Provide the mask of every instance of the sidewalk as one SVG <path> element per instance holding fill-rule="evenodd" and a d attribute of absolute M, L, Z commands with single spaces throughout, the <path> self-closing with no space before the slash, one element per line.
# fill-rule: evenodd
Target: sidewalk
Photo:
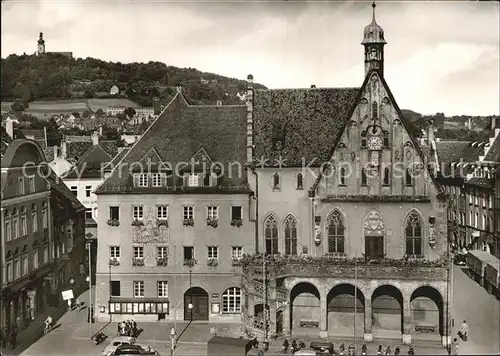
<path fill-rule="evenodd" d="M 33 344 L 43 335 L 44 323 L 49 315 L 52 317 L 54 325 L 57 325 L 58 320 L 67 312 L 67 304 L 61 303 L 61 307 L 46 307 L 44 311 L 38 313 L 33 321 L 26 327 L 20 330 L 17 336 L 17 347 L 12 351 L 9 344 L 7 344 L 7 348 L 3 349 L 1 354 L 5 356 L 17 356 Z M 77 292 L 82 289 L 75 288 L 75 297 L 77 297 Z M 88 293 L 88 289 L 81 294 L 83 295 Z"/>

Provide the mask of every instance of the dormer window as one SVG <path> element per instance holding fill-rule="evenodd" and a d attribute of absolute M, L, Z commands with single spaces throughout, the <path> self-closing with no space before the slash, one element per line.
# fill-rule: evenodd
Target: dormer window
<path fill-rule="evenodd" d="M 184 186 L 191 187 L 211 187 L 217 185 L 217 173 L 184 173 L 183 179 L 184 181 Z"/>
<path fill-rule="evenodd" d="M 166 186 L 166 173 L 135 173 L 134 176 L 134 186 L 142 188 L 152 187 L 157 188 Z"/>
<path fill-rule="evenodd" d="M 188 174 L 188 186 L 191 187 L 198 187 L 199 185 L 199 175 L 197 174 Z"/>
<path fill-rule="evenodd" d="M 137 174 L 137 186 L 140 187 L 147 187 L 148 185 L 148 177 L 147 173 L 139 173 L 141 174 Z"/>

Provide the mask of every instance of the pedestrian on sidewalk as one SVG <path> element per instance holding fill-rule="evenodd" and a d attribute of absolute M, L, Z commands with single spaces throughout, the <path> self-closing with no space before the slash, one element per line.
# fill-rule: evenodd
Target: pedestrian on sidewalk
<path fill-rule="evenodd" d="M 452 349 L 453 349 L 452 351 L 453 355 L 459 355 L 459 346 L 458 339 L 456 338 L 454 338 L 453 343 Z"/>
<path fill-rule="evenodd" d="M 17 344 L 17 332 L 16 327 L 14 327 L 11 332 L 10 337 L 10 345 L 12 350 L 14 350 L 16 348 Z"/>
<path fill-rule="evenodd" d="M 68 311 L 69 313 L 72 309 L 72 303 L 71 299 L 69 299 L 67 301 L 68 307 Z"/>
<path fill-rule="evenodd" d="M 78 311 L 79 312 L 80 312 L 82 308 L 82 304 L 80 300 L 79 299 L 78 297 L 76 300 L 76 304 Z"/>
<path fill-rule="evenodd" d="M 459 337 L 465 342 L 466 342 L 468 338 L 469 328 L 468 324 L 467 323 L 465 319 L 462 323 L 458 333 Z"/>

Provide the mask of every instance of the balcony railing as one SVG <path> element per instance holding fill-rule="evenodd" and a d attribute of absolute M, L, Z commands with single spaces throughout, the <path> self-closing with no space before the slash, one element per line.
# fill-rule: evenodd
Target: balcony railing
<path fill-rule="evenodd" d="M 446 269 L 451 265 L 444 257 L 434 261 L 419 259 L 415 260 L 403 259 L 387 259 L 367 260 L 363 258 L 354 259 L 346 258 L 338 258 L 330 256 L 312 257 L 286 256 L 267 256 L 266 271 L 267 278 L 280 278 L 288 276 L 307 277 L 353 278 L 366 279 L 399 279 L 432 280 L 445 280 L 447 276 Z M 253 278 L 261 278 L 263 273 L 262 256 L 245 256 L 241 261 L 243 272 L 246 276 Z"/>

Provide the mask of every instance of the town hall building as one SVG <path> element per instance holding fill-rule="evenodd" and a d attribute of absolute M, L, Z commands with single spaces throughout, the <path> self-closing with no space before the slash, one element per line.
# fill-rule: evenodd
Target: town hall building
<path fill-rule="evenodd" d="M 450 340 L 449 267 L 447 256 L 446 198 L 428 166 L 429 159 L 407 128 L 407 124 L 384 77 L 384 30 L 376 23 L 373 3 L 373 20 L 365 29 L 362 44 L 364 48 L 365 77 L 360 88 L 325 88 L 253 90 L 253 77 L 249 75 L 245 105 L 225 106 L 192 106 L 179 92 L 137 143 L 129 150 L 97 190 L 99 215 L 99 239 L 97 268 L 96 311 L 101 321 L 128 319 L 133 314 L 134 320 L 207 320 L 211 322 L 242 321 L 244 334 L 267 338 L 277 334 L 298 335 L 313 330 L 316 335 L 356 335 L 368 342 L 378 338 L 397 337 L 407 344 L 424 332 L 447 345 Z"/>

